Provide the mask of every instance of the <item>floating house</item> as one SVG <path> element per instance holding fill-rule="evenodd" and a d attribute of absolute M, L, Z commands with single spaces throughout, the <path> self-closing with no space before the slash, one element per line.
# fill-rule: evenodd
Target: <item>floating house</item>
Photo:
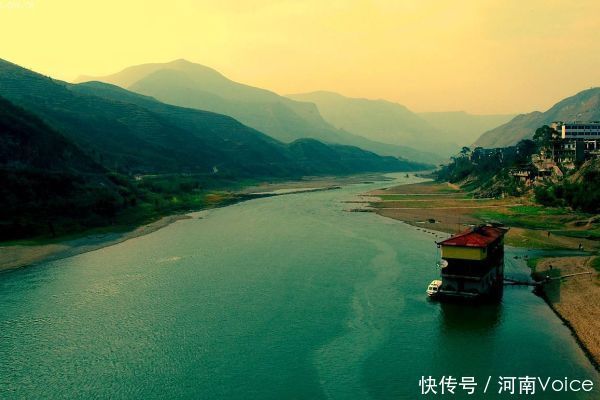
<path fill-rule="evenodd" d="M 439 291 L 439 296 L 449 296 L 466 298 L 479 297 L 501 298 L 503 290 L 504 270 L 504 236 L 508 229 L 496 226 L 485 225 L 476 227 L 437 243 L 441 251 L 442 262 L 440 264 L 442 281 Z"/>

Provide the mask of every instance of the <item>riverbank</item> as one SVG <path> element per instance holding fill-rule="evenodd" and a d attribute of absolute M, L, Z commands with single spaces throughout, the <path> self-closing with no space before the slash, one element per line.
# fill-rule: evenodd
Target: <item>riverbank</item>
<path fill-rule="evenodd" d="M 149 234 L 165 227 L 179 220 L 190 218 L 188 215 L 173 215 L 163 217 L 151 223 L 138 227 L 133 230 L 124 232 L 113 232 L 90 235 L 86 235 L 72 239 L 57 240 L 49 243 L 33 244 L 21 244 L 19 243 L 0 246 L 0 271 L 18 268 L 43 262 L 65 258 L 117 244 L 133 238 Z"/>
<path fill-rule="evenodd" d="M 50 239 L 13 241 L 8 243 L 0 243 L 0 271 L 4 271 L 69 257 L 117 244 L 133 238 L 149 234 L 180 220 L 190 218 L 187 213 L 180 213 L 161 217 L 149 223 L 129 229 L 117 228 L 113 231 L 104 229 L 100 231 Z M 256 198 L 337 189 L 343 184 L 359 183 L 389 180 L 381 174 L 362 174 L 353 176 L 333 177 L 306 177 L 300 180 L 285 182 L 265 182 L 257 185 L 247 186 L 236 191 L 215 193 L 207 195 L 208 204 L 204 207 L 188 211 L 193 212 L 225 206 Z"/>
<path fill-rule="evenodd" d="M 589 273 L 551 282 L 544 286 L 543 296 L 547 303 L 571 330 L 586 353 L 598 371 L 600 368 L 600 257 L 552 257 L 535 260 L 532 266 L 534 274 L 558 276 L 580 273 Z"/>
<path fill-rule="evenodd" d="M 471 226 L 493 221 L 502 223 L 511 228 L 506 237 L 506 244 L 515 247 L 543 249 L 564 249 L 577 250 L 581 247 L 588 251 L 600 251 L 600 222 L 599 217 L 575 212 L 565 209 L 555 209 L 536 205 L 530 199 L 521 197 L 491 198 L 475 198 L 469 193 L 454 185 L 446 183 L 424 182 L 376 190 L 365 193 L 360 201 L 361 210 L 368 206 L 369 210 L 383 216 L 399 220 L 414 226 L 455 234 Z"/>
<path fill-rule="evenodd" d="M 564 209 L 555 209 L 538 206 L 526 198 L 481 199 L 475 198 L 457 186 L 446 183 L 425 182 L 371 191 L 363 195 L 355 211 L 371 211 L 383 216 L 395 219 L 420 228 L 454 234 L 474 225 L 496 221 L 511 227 L 505 239 L 507 245 L 529 249 L 564 250 L 574 250 L 583 249 L 590 252 L 600 252 L 600 241 L 598 235 L 600 229 L 598 216 L 588 215 Z M 599 273 L 600 257 L 549 257 L 532 260 L 530 265 L 536 274 L 557 276 L 581 272 L 590 272 L 590 274 L 553 282 L 547 286 L 544 296 L 548 304 L 570 329 L 596 368 L 600 366 L 600 301 L 600 277 Z"/>
<path fill-rule="evenodd" d="M 466 310 L 459 304 L 439 304 L 428 300 L 422 283 L 433 279 L 436 257 L 433 235 L 370 213 L 344 213 L 345 201 L 371 189 L 418 180 L 403 173 L 396 182 L 347 185 L 337 190 L 276 196 L 198 213 L 151 234 L 93 252 L 0 275 L 0 354 L 1 398 L 90 397 L 149 398 L 196 398 L 200 392 L 226 399 L 273 398 L 413 399 L 419 396 L 418 380 L 423 376 L 473 375 L 482 388 L 486 378 L 510 372 L 511 376 L 561 376 L 599 381 L 598 375 L 568 331 L 541 299 L 522 287 L 509 288 L 502 305 L 484 305 Z M 524 260 L 510 259 L 514 271 L 523 272 Z M 591 400 L 591 396 L 576 396 L 572 399 Z"/>

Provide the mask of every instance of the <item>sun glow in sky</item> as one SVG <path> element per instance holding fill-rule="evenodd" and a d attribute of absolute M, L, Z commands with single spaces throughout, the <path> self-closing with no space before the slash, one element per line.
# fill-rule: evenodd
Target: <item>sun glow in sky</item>
<path fill-rule="evenodd" d="M 212 1 L 173 0 L 168 1 L 110 0 L 0 0 L 0 57 L 53 77 L 70 81 L 81 75 L 107 75 L 131 65 L 183 58 L 215 68 L 233 80 L 273 90 L 281 94 L 321 90 L 330 90 L 354 97 L 383 98 L 401 103 L 416 111 L 447 111 L 464 110 L 475 113 L 519 113 L 545 109 L 560 99 L 587 88 L 600 85 L 600 1 L 596 0 L 439 0 L 387 1 L 383 0 L 329 1 L 306 0 Z"/>

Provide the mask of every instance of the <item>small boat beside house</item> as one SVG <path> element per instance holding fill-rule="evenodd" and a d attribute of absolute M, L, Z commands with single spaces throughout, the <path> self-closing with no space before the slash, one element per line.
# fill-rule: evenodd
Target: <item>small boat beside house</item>
<path fill-rule="evenodd" d="M 442 284 L 442 280 L 433 280 L 429 285 L 426 291 L 427 295 L 432 298 L 437 297 L 438 293 L 439 295 L 439 290 Z"/>

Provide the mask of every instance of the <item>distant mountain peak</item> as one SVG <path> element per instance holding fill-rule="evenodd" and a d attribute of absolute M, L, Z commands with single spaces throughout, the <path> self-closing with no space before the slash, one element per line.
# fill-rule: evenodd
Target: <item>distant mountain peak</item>
<path fill-rule="evenodd" d="M 139 81 L 159 71 L 178 71 L 182 73 L 200 75 L 214 79 L 227 80 L 229 79 L 216 70 L 208 66 L 192 62 L 185 59 L 181 58 L 169 62 L 161 63 L 153 63 L 141 64 L 128 67 L 114 74 L 100 77 L 95 76 L 81 75 L 73 83 L 81 83 L 91 81 L 100 81 L 110 83 L 125 88 L 129 88 Z"/>
<path fill-rule="evenodd" d="M 192 62 L 183 58 L 181 58 L 172 61 L 166 64 L 196 64 Z"/>
<path fill-rule="evenodd" d="M 203 64 L 195 63 L 185 59 L 179 59 L 163 64 L 154 64 L 160 67 L 161 66 L 165 68 L 174 67 L 183 71 L 190 72 L 209 72 L 213 74 L 217 75 L 226 79 L 220 72 L 215 69 L 210 67 Z"/>

